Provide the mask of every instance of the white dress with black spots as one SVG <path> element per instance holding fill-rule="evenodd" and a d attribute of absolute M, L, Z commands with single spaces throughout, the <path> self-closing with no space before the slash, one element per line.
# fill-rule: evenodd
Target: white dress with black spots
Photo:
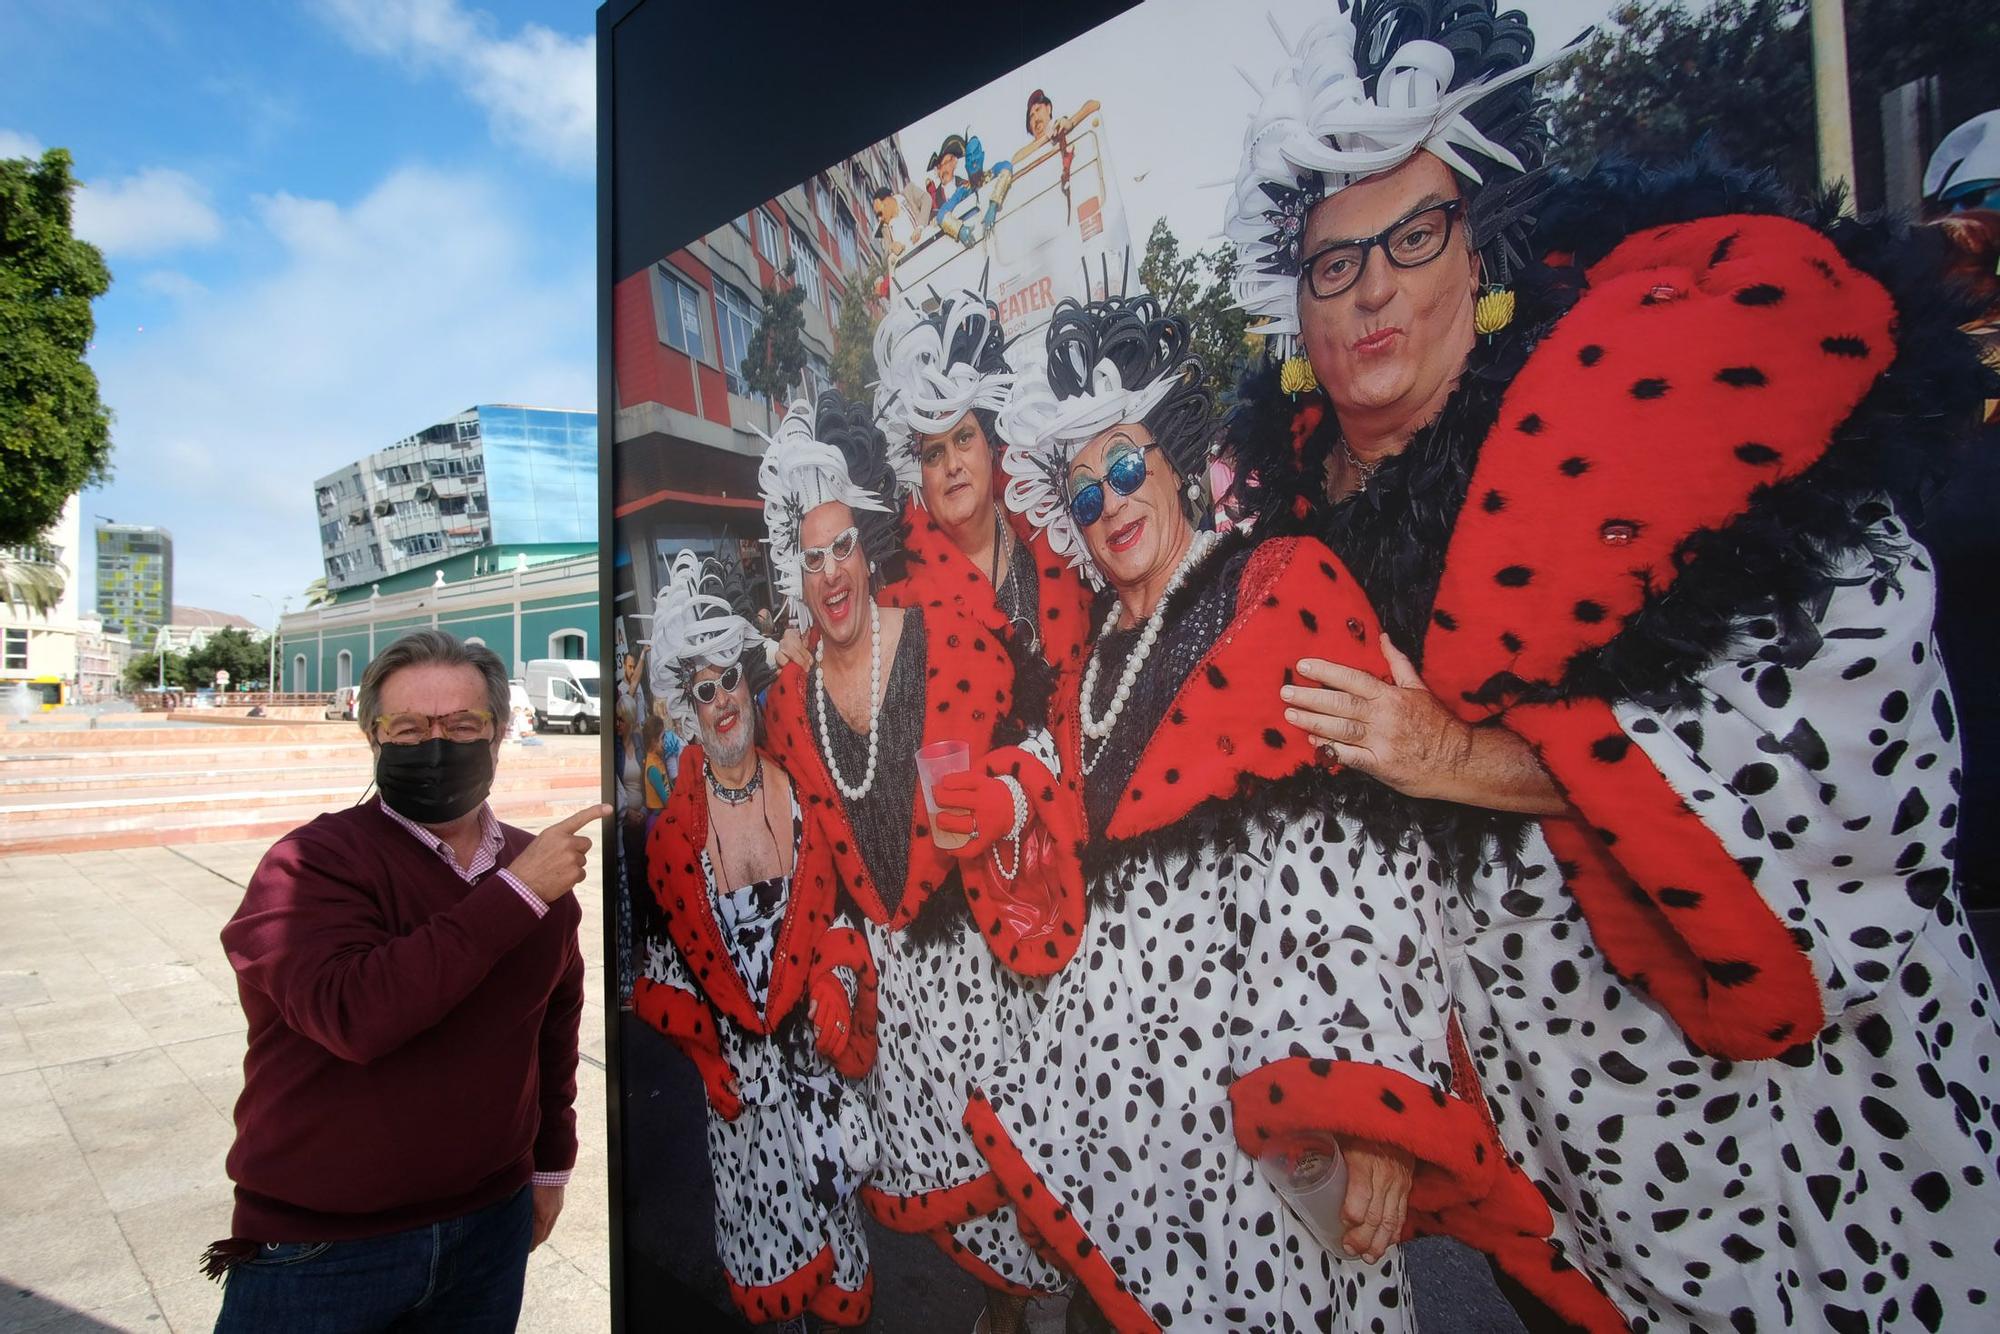
<path fill-rule="evenodd" d="M 715 1222 L 718 1255 L 732 1283 L 750 1290 L 775 1285 L 798 1274 L 831 1245 L 834 1285 L 851 1292 L 861 1290 L 868 1273 L 868 1255 L 857 1194 L 869 1150 L 862 1090 L 836 1072 L 816 1051 L 803 1000 L 771 1036 L 748 1032 L 711 1006 L 720 1044 L 744 1107 L 733 1121 L 708 1111 L 707 1140 L 715 1194 Z M 705 850 L 698 858 L 731 961 L 760 1009 L 768 994 L 775 939 L 784 919 L 788 881 L 776 878 L 719 894 Z M 662 937 L 649 941 L 645 974 L 653 982 L 701 995 L 672 941 Z M 803 822 L 793 798 L 794 839 L 796 848 Z"/>
<path fill-rule="evenodd" d="M 1083 941 L 1073 962 L 1053 978 L 1045 1012 L 1021 1057 L 996 1067 L 982 1089 L 1014 1147 L 1111 1266 L 1121 1286 L 1163 1327 L 1244 1330 L 1401 1330 L 1415 1322 L 1400 1248 L 1375 1265 L 1327 1252 L 1286 1206 L 1236 1140 L 1228 1094 L 1232 1080 L 1295 1055 L 1375 1064 L 1440 1090 L 1450 1086 L 1444 1020 L 1447 1001 L 1436 921 L 1442 892 L 1417 860 L 1390 855 L 1340 817 L 1315 815 L 1247 835 L 1240 850 L 1197 855 L 1136 853 L 1095 881 Z"/>
<path fill-rule="evenodd" d="M 994 955 L 968 917 L 964 917 L 941 939 L 912 942 L 910 934 L 868 921 L 862 924 L 878 973 L 879 1020 L 876 1063 L 863 1084 L 871 1099 L 882 1156 L 868 1185 L 890 1196 L 906 1197 L 965 1187 L 988 1172 L 961 1120 L 969 1093 L 986 1082 L 1003 1055 L 1019 1049 L 1038 1011 L 1041 983 L 1009 971 Z M 1066 1280 L 1032 1250 L 1016 1226 L 1011 1206 L 951 1226 L 952 1236 L 981 1264 L 1014 1285 L 1044 1292 L 1060 1291 Z"/>
<path fill-rule="evenodd" d="M 1753 859 L 1756 890 L 1809 947 L 1828 1019 L 1817 1041 L 1780 1060 L 1733 1063 L 1698 1053 L 1657 1006 L 1608 970 L 1538 831 L 1531 834 L 1527 878 L 1515 881 L 1491 865 L 1447 922 L 1456 943 L 1454 981 L 1485 1090 L 1508 1150 L 1554 1194 L 1558 1241 L 1575 1263 L 1597 1276 L 1637 1330 L 1964 1330 L 2000 1328 L 2000 1192 L 1993 1106 L 2000 1046 L 1991 993 L 1950 880 L 1960 758 L 1951 699 L 1930 632 L 1934 582 L 1927 558 L 1890 517 L 1875 532 L 1904 551 L 1876 568 L 1857 556 L 1818 619 L 1818 648 L 1788 643 L 1775 621 L 1747 620 L 1736 649 L 1701 678 L 1701 706 L 1672 713 L 1618 705 L 1619 723 L 1737 859 Z"/>

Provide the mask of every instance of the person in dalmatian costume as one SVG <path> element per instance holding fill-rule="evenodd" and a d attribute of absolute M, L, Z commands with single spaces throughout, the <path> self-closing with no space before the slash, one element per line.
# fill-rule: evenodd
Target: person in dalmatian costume
<path fill-rule="evenodd" d="M 763 671 L 765 644 L 724 588 L 717 566 L 683 550 L 656 602 L 650 633 L 652 686 L 687 745 L 671 800 L 649 834 L 647 863 L 665 937 L 647 941 L 643 974 L 634 985 L 634 1011 L 692 1059 L 706 1088 L 717 1245 L 732 1300 L 745 1319 L 802 1328 L 809 1313 L 837 1326 L 859 1325 L 870 1312 L 873 1282 L 857 1191 L 875 1152 L 864 1095 L 854 1084 L 871 1066 L 876 1042 L 874 980 L 864 941 L 851 921 L 837 920 L 833 857 L 822 828 L 806 820 L 795 786 L 776 758 L 759 746 L 751 673 Z"/>
<path fill-rule="evenodd" d="M 1068 667 L 1081 659 L 1091 594 L 1077 570 L 1052 554 L 1036 529 L 1001 505 L 1003 441 L 997 433 L 997 411 L 1006 404 L 1015 378 L 1004 356 L 1005 340 L 997 309 L 984 295 L 968 290 L 944 297 L 928 315 L 904 299 L 893 306 L 876 331 L 873 354 L 881 376 L 874 390 L 875 421 L 887 440 L 906 530 L 903 575 L 883 589 L 885 605 L 958 608 L 1017 645 L 1017 659 Z"/>
<path fill-rule="evenodd" d="M 1784 204 L 1771 182 L 1703 162 L 1672 168 L 1609 167 L 1563 182 L 1541 169 L 1547 119 L 1528 79 L 1543 63 L 1524 18 L 1481 0 L 1367 0 L 1293 42 L 1251 123 L 1226 229 L 1242 253 L 1237 298 L 1294 357 L 1245 383 L 1241 472 L 1262 533 L 1317 535 L 1345 560 L 1383 619 L 1390 681 L 1319 659 L 1298 662 L 1287 716 L 1341 763 L 1339 803 L 1376 839 L 1431 847 L 1446 877 L 1447 976 L 1463 1027 L 1467 1097 L 1481 1089 L 1507 1151 L 1547 1192 L 1562 1263 L 1586 1273 L 1634 1330 L 1990 1329 L 2000 1317 L 1994 1000 L 1952 882 L 1960 783 L 1956 713 L 1932 636 L 1933 570 L 1907 519 L 1985 386 L 1926 260 L 1886 229 Z M 1502 1282 L 1533 1326 L 1581 1322 L 1587 1313 L 1511 1284 Z"/>
<path fill-rule="evenodd" d="M 1322 545 L 1307 537 L 1257 543 L 1200 530 L 1214 404 L 1183 319 L 1146 296 L 1059 305 L 1047 331 L 1047 371 L 1019 387 L 1001 417 L 1013 504 L 1106 595 L 1082 671 L 1066 674 L 1050 714 L 1064 791 L 1080 811 L 1089 904 L 1080 949 L 1052 980 L 1043 1013 L 1017 1056 L 991 1064 L 965 1119 L 1022 1223 L 1076 1279 L 1072 1306 L 1119 1329 L 1412 1329 L 1415 1316 L 1397 1241 L 1410 1229 L 1454 1234 L 1525 1265 L 1525 1280 L 1585 1306 L 1595 1291 L 1547 1255 L 1548 1211 L 1532 1183 L 1505 1159 L 1479 1106 L 1455 1097 L 1445 1023 L 1449 997 L 1437 923 L 1444 891 L 1426 856 L 1377 842 L 1327 801 L 1327 777 L 1306 734 L 1283 726 L 1277 695 L 1296 657 L 1316 655 L 1387 675 L 1375 619 L 1356 583 Z M 1327 1242 L 1286 1202 L 1260 1162 L 1316 1138 L 1340 1149 L 1350 1175 Z"/>
<path fill-rule="evenodd" d="M 896 577 L 903 543 L 888 444 L 866 408 L 829 390 L 812 406 L 794 404 L 771 439 L 760 469 L 772 570 L 794 625 L 805 635 L 810 667 L 788 660 L 765 700 L 771 743 L 802 793 L 807 817 L 825 828 L 843 903 L 858 913 L 878 981 L 877 1059 L 868 1086 L 882 1156 L 861 1198 L 874 1219 L 891 1230 L 928 1235 L 989 1291 L 980 1328 L 1006 1334 L 1021 1328 L 1030 1296 L 1060 1290 L 1064 1280 L 1023 1235 L 996 1181 L 960 1121 L 965 1098 L 994 1062 L 1020 1042 L 1036 1014 L 1039 977 L 1065 963 L 1081 935 L 1082 885 L 1070 837 L 1042 913 L 1024 918 L 999 890 L 1003 871 L 1020 872 L 1023 834 L 1038 819 L 1065 829 L 1046 763 L 1021 746 L 1034 740 L 1016 720 L 1016 668 L 1003 635 L 951 606 L 891 607 L 879 591 Z M 985 836 L 957 851 L 942 847 L 918 779 L 917 752 L 944 742 L 964 743 L 976 767 L 936 782 L 940 829 L 954 812 L 965 837 L 984 819 Z"/>

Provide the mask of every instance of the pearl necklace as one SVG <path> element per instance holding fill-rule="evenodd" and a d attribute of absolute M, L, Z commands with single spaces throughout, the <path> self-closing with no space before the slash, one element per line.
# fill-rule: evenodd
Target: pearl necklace
<path fill-rule="evenodd" d="M 882 673 L 879 605 L 871 597 L 870 604 L 871 666 L 867 761 L 864 774 L 858 786 L 850 786 L 840 773 L 827 722 L 827 695 L 824 664 L 824 639 L 816 656 L 817 678 L 818 733 L 828 771 L 836 788 L 846 800 L 855 801 L 865 798 L 872 789 L 876 776 L 879 744 L 880 704 L 882 696 Z"/>
<path fill-rule="evenodd" d="M 1091 712 L 1099 677 L 1100 659 L 1097 648 L 1093 647 L 1082 686 L 1080 713 L 1083 737 L 1103 743 L 1107 741 L 1130 696 L 1131 690 L 1157 639 L 1173 596 L 1217 540 L 1213 532 L 1197 532 L 1185 556 L 1177 567 L 1148 620 L 1116 686 L 1108 713 L 1102 718 L 1093 718 Z M 1099 645 L 1115 628 L 1123 612 L 1122 604 L 1114 604 L 1098 634 Z M 1094 755 L 1082 757 L 1085 774 L 1093 772 L 1109 747 L 1100 743 Z"/>

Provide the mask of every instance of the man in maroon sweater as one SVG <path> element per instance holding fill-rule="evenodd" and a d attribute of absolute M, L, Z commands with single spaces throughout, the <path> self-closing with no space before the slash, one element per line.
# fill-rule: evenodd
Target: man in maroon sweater
<path fill-rule="evenodd" d="M 210 1249 L 210 1272 L 229 1274 L 218 1331 L 513 1330 L 518 1317 L 527 1254 L 554 1226 L 576 1150 L 574 1099 L 583 980 L 575 897 L 591 842 L 577 831 L 610 811 L 593 805 L 537 836 L 499 823 L 485 802 L 509 712 L 506 671 L 494 653 L 433 630 L 401 638 L 368 665 L 356 710 L 375 755 L 379 799 L 317 819 L 279 841 L 265 857 L 221 939 L 238 979 L 250 1039 L 228 1170 L 237 1187 L 232 1239 Z"/>

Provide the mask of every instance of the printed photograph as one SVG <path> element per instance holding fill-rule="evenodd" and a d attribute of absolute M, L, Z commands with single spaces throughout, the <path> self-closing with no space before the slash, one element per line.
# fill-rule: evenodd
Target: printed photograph
<path fill-rule="evenodd" d="M 620 1171 L 628 1324 L 652 1325 L 687 1291 L 752 1328 L 888 1330 L 1962 1328 L 1987 1301 L 2000 1201 L 1993 1191 L 1993 989 L 1971 910 L 1991 906 L 1990 787 L 1961 760 L 1985 728 L 1968 669 L 1991 653 L 1967 575 L 1990 538 L 1992 373 L 1994 127 L 1965 78 L 1875 68 L 1864 132 L 1830 145 L 1815 107 L 1806 6 L 1726 0 L 1696 12 L 1550 0 L 1285 0 L 1256 8 L 1151 0 L 853 151 L 612 281 L 612 565 Z M 1730 34 L 1780 19 L 1806 64 L 1748 61 Z"/>

